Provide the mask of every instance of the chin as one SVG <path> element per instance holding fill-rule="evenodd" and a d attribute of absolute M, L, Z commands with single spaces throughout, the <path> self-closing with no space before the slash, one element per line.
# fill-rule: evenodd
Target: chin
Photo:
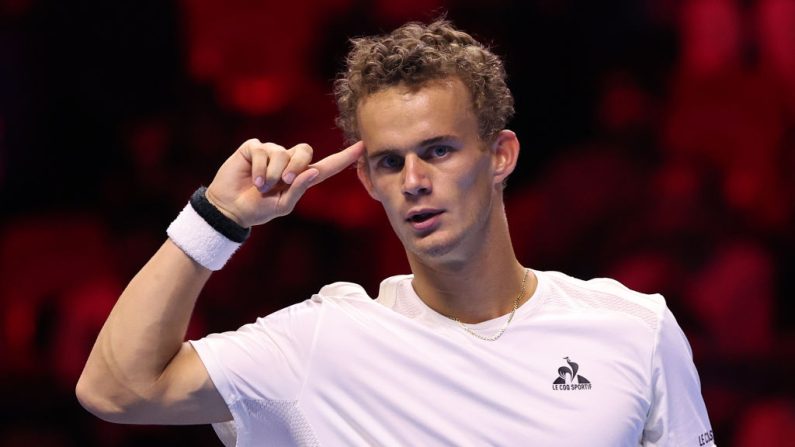
<path fill-rule="evenodd" d="M 414 252 L 421 257 L 438 259 L 444 257 L 452 252 L 453 247 L 446 245 L 433 245 L 429 246 L 418 247 L 418 249 Z"/>
<path fill-rule="evenodd" d="M 460 239 L 440 237 L 443 235 L 430 235 L 415 242 L 411 246 L 410 251 L 416 256 L 421 259 L 425 259 L 437 261 L 452 261 L 455 257 L 455 248 L 459 246 Z"/>

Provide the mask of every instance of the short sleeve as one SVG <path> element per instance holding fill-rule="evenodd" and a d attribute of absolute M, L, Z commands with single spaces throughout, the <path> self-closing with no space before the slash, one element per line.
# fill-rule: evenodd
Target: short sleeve
<path fill-rule="evenodd" d="M 652 363 L 652 404 L 645 423 L 641 445 L 646 446 L 714 446 L 713 434 L 701 392 L 700 380 L 693 361 L 691 348 L 684 334 L 669 309 L 665 306 L 660 323 Z"/>
<path fill-rule="evenodd" d="M 298 399 L 307 371 L 315 335 L 321 315 L 322 303 L 320 299 L 310 299 L 283 309 L 246 325 L 235 331 L 209 335 L 199 340 L 190 341 L 206 368 L 212 381 L 229 408 L 234 418 L 234 423 L 214 424 L 214 428 L 226 445 L 235 445 L 226 441 L 247 430 L 250 424 L 262 424 L 262 420 L 251 419 L 250 405 L 269 405 L 294 402 Z"/>

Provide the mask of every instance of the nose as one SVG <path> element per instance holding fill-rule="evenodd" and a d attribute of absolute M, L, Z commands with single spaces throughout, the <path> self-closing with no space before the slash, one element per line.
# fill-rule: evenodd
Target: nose
<path fill-rule="evenodd" d="M 427 171 L 427 167 L 425 162 L 414 154 L 411 154 L 405 158 L 402 175 L 402 192 L 408 196 L 416 196 L 429 194 L 432 190 L 431 186 L 431 182 Z"/>

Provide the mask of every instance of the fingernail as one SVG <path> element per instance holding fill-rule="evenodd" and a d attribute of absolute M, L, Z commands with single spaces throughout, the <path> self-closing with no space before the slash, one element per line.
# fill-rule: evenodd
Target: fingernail
<path fill-rule="evenodd" d="M 295 174 L 291 172 L 284 175 L 283 178 L 284 183 L 289 184 L 291 184 L 295 178 Z"/>
<path fill-rule="evenodd" d="M 254 182 L 254 184 L 259 188 L 261 188 L 263 186 L 264 182 L 264 180 L 262 176 L 257 176 Z"/>

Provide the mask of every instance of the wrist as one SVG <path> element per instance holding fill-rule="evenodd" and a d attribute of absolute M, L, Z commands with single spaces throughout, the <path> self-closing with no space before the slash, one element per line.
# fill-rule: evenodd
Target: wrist
<path fill-rule="evenodd" d="M 204 194 L 207 201 L 226 217 L 234 222 L 241 227 L 246 228 L 250 228 L 250 225 L 247 225 L 235 214 L 222 205 L 210 188 L 209 187 L 205 189 Z"/>
<path fill-rule="evenodd" d="M 189 202 L 178 216 L 167 229 L 168 236 L 185 254 L 204 267 L 213 271 L 221 269 L 250 234 L 250 229 L 242 227 L 235 221 L 228 217 L 208 200 L 205 194 L 206 188 L 202 187 L 195 191 Z"/>
<path fill-rule="evenodd" d="M 226 213 L 210 202 L 206 194 L 207 188 L 203 186 L 195 191 L 192 195 L 189 202 L 193 209 L 212 227 L 228 239 L 234 242 L 241 243 L 250 235 L 250 228 L 242 226 L 238 221 L 229 217 Z"/>

